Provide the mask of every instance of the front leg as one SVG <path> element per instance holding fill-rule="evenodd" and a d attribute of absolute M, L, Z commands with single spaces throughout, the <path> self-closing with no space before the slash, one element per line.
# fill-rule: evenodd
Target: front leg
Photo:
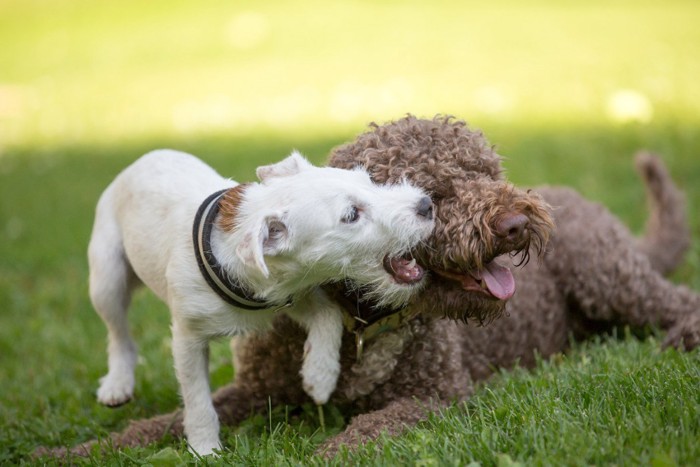
<path fill-rule="evenodd" d="M 316 453 L 328 459 L 334 457 L 343 446 L 353 452 L 358 446 L 367 442 L 377 440 L 381 434 L 396 436 L 418 423 L 427 419 L 429 414 L 438 410 L 447 404 L 430 400 L 423 401 L 409 397 L 404 397 L 391 402 L 381 409 L 355 416 L 343 432 L 326 440 L 317 448 Z"/>
<path fill-rule="evenodd" d="M 304 327 L 307 331 L 307 338 L 304 345 L 304 357 L 301 372 L 304 390 L 319 405 L 326 403 L 335 389 L 340 370 L 340 349 L 343 331 L 342 312 L 339 306 L 320 289 L 315 289 L 311 293 L 296 302 L 294 307 L 288 312 L 289 316 Z"/>
<path fill-rule="evenodd" d="M 184 431 L 191 449 L 202 456 L 212 454 L 214 449 L 221 449 L 219 438 L 219 421 L 212 402 L 210 391 L 208 369 L 208 340 L 204 337 L 193 333 L 174 320 L 173 329 L 173 353 L 177 379 L 180 385 L 184 406 Z"/>
<path fill-rule="evenodd" d="M 127 427 L 119 432 L 112 432 L 105 438 L 93 440 L 76 445 L 70 448 L 61 447 L 55 448 L 41 447 L 36 449 L 32 456 L 36 458 L 43 456 L 62 459 L 71 456 L 90 457 L 96 445 L 103 454 L 115 449 L 120 449 L 128 447 L 142 447 L 159 441 L 168 435 L 179 439 L 183 434 L 183 418 L 181 409 L 170 413 L 149 418 L 130 421 Z M 225 425 L 234 426 L 238 424 L 255 413 L 261 413 L 267 409 L 270 400 L 275 400 L 279 399 L 279 394 L 273 392 L 269 397 L 255 385 L 239 384 L 230 384 L 219 389 L 212 395 L 213 403 L 218 413 L 220 422 Z"/>

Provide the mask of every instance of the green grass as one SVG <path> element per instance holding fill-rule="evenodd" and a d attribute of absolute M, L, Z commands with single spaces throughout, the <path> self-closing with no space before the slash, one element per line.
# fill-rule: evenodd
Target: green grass
<path fill-rule="evenodd" d="M 644 193 L 632 168 L 631 155 L 641 147 L 660 152 L 688 198 L 694 241 L 687 259 L 672 278 L 700 291 L 700 158 L 700 4 L 690 0 L 561 2 L 500 0 L 493 2 L 235 2 L 92 2 L 85 0 L 0 0 L 0 422 L 0 464 L 32 463 L 28 455 L 38 445 L 70 445 L 124 427 L 129 419 L 175 410 L 179 402 L 172 366 L 167 309 L 145 290 L 135 297 L 130 321 L 140 348 L 135 402 L 113 411 L 97 405 L 94 396 L 98 379 L 106 371 L 105 329 L 87 299 L 85 252 L 96 198 L 117 172 L 144 152 L 159 146 L 195 152 L 225 175 L 251 181 L 255 166 L 277 160 L 295 147 L 320 164 L 332 147 L 350 139 L 371 120 L 383 121 L 410 112 L 424 116 L 450 112 L 483 129 L 504 156 L 509 178 L 520 185 L 567 184 L 609 207 L 638 233 L 645 219 Z M 371 445 L 337 462 L 388 465 L 508 465 L 517 461 L 529 465 L 690 465 L 700 460 L 699 393 L 700 355 L 659 351 L 659 340 L 627 338 L 580 345 L 570 354 L 539 365 L 535 372 L 515 371 L 501 375 L 464 406 L 454 407 L 381 448 Z M 223 431 L 227 451 L 219 463 L 273 465 L 321 462 L 311 456 L 320 439 L 342 428 L 342 416 L 329 407 L 329 433 L 320 433 L 313 409 L 276 408 L 270 418 L 257 418 Z M 155 446 L 112 453 L 86 463 L 174 465 L 195 462 L 179 442 L 166 440 Z M 231 381 L 230 353 L 224 341 L 212 346 L 212 382 L 217 387 Z"/>
<path fill-rule="evenodd" d="M 697 442 L 700 428 L 700 397 L 697 392 L 700 376 L 697 360 L 687 359 L 675 352 L 660 353 L 655 338 L 642 343 L 611 341 L 581 346 L 566 356 L 559 356 L 555 362 L 540 362 L 534 373 L 521 370 L 502 374 L 464 405 L 450 408 L 400 439 L 389 441 L 380 453 L 367 448 L 353 460 L 400 465 L 466 465 L 474 461 L 487 465 L 508 465 L 512 462 L 521 462 L 527 465 L 651 465 L 668 465 L 674 461 L 681 465 L 690 465 L 700 458 L 700 447 Z"/>

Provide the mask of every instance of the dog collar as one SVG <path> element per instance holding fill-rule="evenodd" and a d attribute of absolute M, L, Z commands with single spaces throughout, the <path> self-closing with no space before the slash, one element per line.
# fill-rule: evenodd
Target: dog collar
<path fill-rule="evenodd" d="M 343 309 L 343 323 L 346 330 L 355 336 L 356 350 L 356 361 L 361 361 L 365 343 L 385 332 L 394 331 L 410 319 L 412 315 L 411 307 L 405 306 L 399 309 L 383 308 L 360 302 L 358 298 L 352 296 L 352 292 L 339 291 L 333 295 Z"/>
<path fill-rule="evenodd" d="M 219 202 L 227 189 L 216 192 L 207 197 L 198 209 L 194 219 L 193 230 L 194 253 L 201 273 L 209 286 L 225 301 L 234 307 L 250 310 L 261 310 L 290 304 L 291 300 L 282 305 L 252 298 L 252 294 L 246 291 L 238 281 L 231 280 L 212 252 L 211 243 L 211 235 L 216 217 L 220 209 Z"/>

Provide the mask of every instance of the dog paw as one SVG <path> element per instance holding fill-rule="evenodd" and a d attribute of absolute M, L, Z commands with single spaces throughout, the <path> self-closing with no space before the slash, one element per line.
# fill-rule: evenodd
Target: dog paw
<path fill-rule="evenodd" d="M 100 380 L 100 386 L 97 392 L 97 398 L 100 403 L 106 406 L 114 408 L 120 406 L 129 402 L 133 397 L 134 381 L 133 377 L 126 376 L 122 374 L 116 375 L 110 373 Z"/>
<path fill-rule="evenodd" d="M 189 446 L 188 448 L 190 452 L 199 456 L 208 456 L 217 457 L 220 455 L 215 451 L 222 451 L 222 446 L 218 440 L 203 440 L 193 441 L 188 438 L 188 442 Z"/>
<path fill-rule="evenodd" d="M 304 391 L 313 399 L 316 404 L 321 405 L 326 403 L 335 389 L 340 370 L 340 365 L 338 359 L 330 358 L 326 355 L 316 355 L 309 353 L 304 361 L 301 372 Z"/>
<path fill-rule="evenodd" d="M 700 346 L 700 312 L 687 316 L 670 328 L 663 343 L 663 348 L 672 347 L 682 350 L 690 351 Z"/>

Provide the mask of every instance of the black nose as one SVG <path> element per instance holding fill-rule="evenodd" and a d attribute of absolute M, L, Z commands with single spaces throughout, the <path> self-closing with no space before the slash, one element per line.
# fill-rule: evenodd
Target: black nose
<path fill-rule="evenodd" d="M 428 220 L 432 220 L 433 216 L 433 204 L 429 196 L 423 196 L 419 201 L 417 205 L 417 209 L 416 211 L 419 216 L 424 217 Z"/>

